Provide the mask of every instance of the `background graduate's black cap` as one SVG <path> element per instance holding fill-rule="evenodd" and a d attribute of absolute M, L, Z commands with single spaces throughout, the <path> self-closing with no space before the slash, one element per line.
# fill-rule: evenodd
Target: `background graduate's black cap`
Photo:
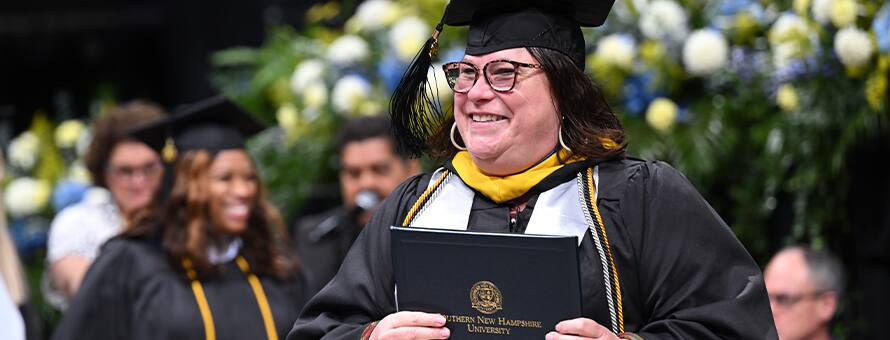
<path fill-rule="evenodd" d="M 259 132 L 265 128 L 263 124 L 259 122 L 235 103 L 223 96 L 216 96 L 183 107 L 167 118 L 134 128 L 129 133 L 161 153 L 167 161 L 172 161 L 176 153 L 192 150 L 205 150 L 215 153 L 219 151 L 231 149 L 244 149 L 244 139 Z"/>
<path fill-rule="evenodd" d="M 558 51 L 570 57 L 578 69 L 585 69 L 585 45 L 580 26 L 602 26 L 615 0 L 452 0 L 447 6 L 441 21 L 437 24 L 434 31 L 403 75 L 390 100 L 390 109 L 395 139 L 402 154 L 421 156 L 428 148 L 428 141 L 441 127 L 446 118 L 435 90 L 428 84 L 428 72 L 438 52 L 438 37 L 445 25 L 469 27 L 466 55 L 478 55 L 517 47 L 539 47 Z"/>
<path fill-rule="evenodd" d="M 452 0 L 447 7 L 442 20 L 444 24 L 452 26 L 469 26 L 466 55 L 480 55 L 505 49 L 521 47 L 542 47 L 562 52 L 571 58 L 579 68 L 584 69 L 585 51 L 585 43 L 580 27 L 585 26 L 593 27 L 602 25 L 609 13 L 614 0 L 493 0 L 485 1 L 463 0 Z"/>

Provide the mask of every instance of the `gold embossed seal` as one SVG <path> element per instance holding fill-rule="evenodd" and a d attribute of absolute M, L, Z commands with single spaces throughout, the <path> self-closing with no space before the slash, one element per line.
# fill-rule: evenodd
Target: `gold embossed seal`
<path fill-rule="evenodd" d="M 492 314 L 502 309 L 502 296 L 500 291 L 491 281 L 479 281 L 473 285 L 470 291 L 470 295 L 471 307 L 484 314 Z"/>

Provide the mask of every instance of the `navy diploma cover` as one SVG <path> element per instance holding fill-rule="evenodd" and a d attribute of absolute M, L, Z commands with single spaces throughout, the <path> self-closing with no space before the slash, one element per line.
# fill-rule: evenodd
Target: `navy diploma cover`
<path fill-rule="evenodd" d="M 438 313 L 445 315 L 452 339 L 541 339 L 561 321 L 578 317 L 581 313 L 580 281 L 578 267 L 578 244 L 576 236 L 556 236 L 486 233 L 432 229 L 391 227 L 393 267 L 396 285 L 396 301 L 399 310 Z"/>

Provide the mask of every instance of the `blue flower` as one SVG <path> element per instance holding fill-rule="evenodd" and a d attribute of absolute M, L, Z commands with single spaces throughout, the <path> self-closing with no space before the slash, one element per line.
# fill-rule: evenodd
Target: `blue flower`
<path fill-rule="evenodd" d="M 386 54 L 377 65 L 377 72 L 383 82 L 386 89 L 389 93 L 393 92 L 399 83 L 404 72 L 408 65 L 401 62 L 394 54 Z"/>
<path fill-rule="evenodd" d="M 719 9 L 719 13 L 723 15 L 734 15 L 741 11 L 746 9 L 750 7 L 754 1 L 751 0 L 725 0 L 720 3 Z"/>
<path fill-rule="evenodd" d="M 19 252 L 25 254 L 31 251 L 45 246 L 47 242 L 48 232 L 50 221 L 44 217 L 36 216 L 24 218 L 14 220 L 10 226 L 10 234 L 16 245 Z"/>
<path fill-rule="evenodd" d="M 796 59 L 789 61 L 785 67 L 777 69 L 775 76 L 776 80 L 781 83 L 790 82 L 794 80 L 799 76 L 805 74 L 807 69 L 806 63 L 800 59 Z"/>
<path fill-rule="evenodd" d="M 881 53 L 886 53 L 890 52 L 890 3 L 886 3 L 877 13 L 872 23 L 872 27 L 877 39 L 878 49 Z"/>
<path fill-rule="evenodd" d="M 683 123 L 687 123 L 691 121 L 693 114 L 691 113 L 689 108 L 687 104 L 680 104 L 678 108 L 677 121 Z"/>
<path fill-rule="evenodd" d="M 640 75 L 634 75 L 627 77 L 623 89 L 623 94 L 625 101 L 624 106 L 628 114 L 632 116 L 637 116 L 645 111 L 648 107 L 650 102 L 655 99 L 658 95 L 653 89 L 652 81 L 655 76 L 651 71 Z"/>
<path fill-rule="evenodd" d="M 56 210 L 59 211 L 72 204 L 79 202 L 87 191 L 89 186 L 81 183 L 66 180 L 58 183 L 52 195 L 52 203 Z"/>

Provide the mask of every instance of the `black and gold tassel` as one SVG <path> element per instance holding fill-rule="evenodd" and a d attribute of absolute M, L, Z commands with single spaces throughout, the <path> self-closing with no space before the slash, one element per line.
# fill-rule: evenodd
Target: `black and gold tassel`
<path fill-rule="evenodd" d="M 390 100 L 390 112 L 394 133 L 400 152 L 416 157 L 421 156 L 427 148 L 428 139 L 438 130 L 445 120 L 441 105 L 435 91 L 431 91 L 428 79 L 428 73 L 434 59 L 438 53 L 438 38 L 443 28 L 443 24 L 440 20 L 431 36 L 425 43 L 403 75 Z"/>

